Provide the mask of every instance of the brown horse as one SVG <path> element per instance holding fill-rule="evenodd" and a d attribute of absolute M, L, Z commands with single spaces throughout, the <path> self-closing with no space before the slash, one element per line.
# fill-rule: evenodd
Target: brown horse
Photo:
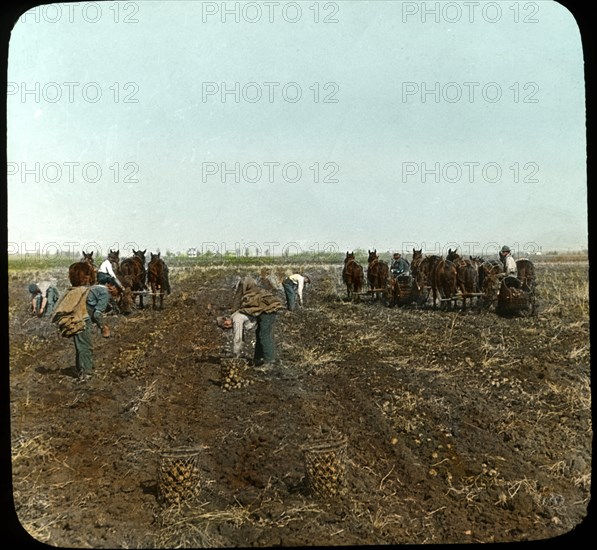
<path fill-rule="evenodd" d="M 423 261 L 424 257 L 421 249 L 417 250 L 413 248 L 411 263 L 410 265 L 411 273 L 416 283 L 418 283 L 417 279 L 418 275 L 420 280 L 421 265 Z"/>
<path fill-rule="evenodd" d="M 159 252 L 156 254 L 151 253 L 151 257 L 147 270 L 147 280 L 151 288 L 153 309 L 156 309 L 156 298 L 159 294 L 159 308 L 163 310 L 163 301 L 165 293 L 170 294 L 171 290 L 168 275 L 168 268 Z"/>
<path fill-rule="evenodd" d="M 93 256 L 93 251 L 89 253 L 82 251 L 83 256 L 80 261 L 74 263 L 69 266 L 69 280 L 72 287 L 95 285 L 96 281 L 96 277 L 97 269 L 94 263 Z"/>
<path fill-rule="evenodd" d="M 414 247 L 411 262 L 411 271 L 413 265 L 419 265 L 423 259 L 422 249 L 416 250 Z"/>
<path fill-rule="evenodd" d="M 120 263 L 118 276 L 126 290 L 129 289 L 132 293 L 136 292 L 140 292 L 139 297 L 139 306 L 142 310 L 144 306 L 143 301 L 143 291 L 147 290 L 146 281 L 145 256 L 145 251 L 133 250 L 133 256 L 123 259 Z M 133 296 L 133 305 L 135 301 Z"/>
<path fill-rule="evenodd" d="M 537 285 L 534 265 L 532 261 L 527 259 L 520 259 L 516 261 L 517 269 L 517 277 L 521 282 L 524 290 L 530 292 L 534 292 L 536 285 Z"/>
<path fill-rule="evenodd" d="M 347 251 L 344 261 L 344 265 L 342 273 L 342 281 L 346 284 L 348 299 L 352 300 L 354 293 L 361 293 L 364 282 L 364 272 L 363 268 L 355 259 L 354 251 L 350 253 Z"/>
<path fill-rule="evenodd" d="M 462 310 L 466 310 L 467 297 L 471 306 L 474 298 L 471 295 L 479 292 L 479 281 L 478 264 L 470 255 L 468 260 L 463 258 L 457 253 L 457 249 L 453 250 L 449 249 L 446 259 L 453 262 L 457 272 L 457 286 L 462 296 Z"/>
<path fill-rule="evenodd" d="M 416 288 L 420 298 L 419 302 L 425 303 L 433 286 L 433 273 L 436 265 L 442 258 L 436 255 L 432 255 L 423 257 L 422 250 L 417 251 L 413 249 L 413 258 L 411 262 L 411 272 L 413 276 Z"/>
<path fill-rule="evenodd" d="M 433 294 L 433 308 L 437 309 L 437 300 L 440 299 L 440 309 L 442 309 L 442 300 L 447 305 L 447 309 L 451 310 L 453 305 L 453 301 L 457 291 L 457 271 L 456 267 L 452 261 L 446 259 L 440 258 L 435 265 L 431 277 L 431 283 Z"/>
<path fill-rule="evenodd" d="M 118 309 L 125 315 L 131 314 L 134 301 L 134 297 L 130 286 L 127 286 L 120 270 L 120 259 L 119 250 L 114 251 L 110 248 L 107 258 L 111 265 L 115 275 L 122 285 L 123 287 L 119 294 Z"/>
<path fill-rule="evenodd" d="M 116 274 L 119 269 L 120 258 L 119 254 L 119 250 L 113 251 L 115 250 L 110 249 L 107 257 L 111 264 Z"/>
<path fill-rule="evenodd" d="M 483 295 L 482 298 L 482 305 L 488 307 L 493 304 L 495 306 L 497 302 L 497 298 L 500 282 L 500 275 L 503 271 L 503 267 L 500 261 L 495 259 L 489 260 L 485 260 L 479 256 L 474 258 L 478 266 L 479 290 Z"/>
<path fill-rule="evenodd" d="M 367 279 L 369 286 L 369 290 L 374 291 L 374 298 L 378 300 L 386 288 L 389 275 L 389 265 L 380 259 L 375 248 L 373 251 L 369 250 L 368 253 L 368 260 Z"/>
<path fill-rule="evenodd" d="M 410 265 L 412 280 L 412 288 L 413 298 L 419 306 L 424 305 L 427 301 L 430 289 L 430 277 L 429 279 L 430 268 L 435 258 L 439 259 L 439 256 L 431 256 L 426 258 L 423 256 L 422 249 L 417 250 L 413 248 L 412 258 Z"/>
<path fill-rule="evenodd" d="M 383 295 L 384 303 L 389 307 L 393 307 L 399 303 L 400 295 L 400 288 L 396 277 L 388 277 L 384 291 L 384 297 Z"/>

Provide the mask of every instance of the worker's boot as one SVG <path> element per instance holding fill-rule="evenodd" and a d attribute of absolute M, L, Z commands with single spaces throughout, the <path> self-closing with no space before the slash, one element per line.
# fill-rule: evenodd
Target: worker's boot
<path fill-rule="evenodd" d="M 102 329 L 102 336 L 105 338 L 109 338 L 110 336 L 110 330 L 108 325 L 106 324 L 105 324 Z"/>

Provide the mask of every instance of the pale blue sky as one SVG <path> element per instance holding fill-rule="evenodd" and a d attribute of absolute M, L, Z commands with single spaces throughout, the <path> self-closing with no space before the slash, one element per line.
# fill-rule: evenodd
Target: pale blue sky
<path fill-rule="evenodd" d="M 8 240 L 15 252 L 52 242 L 98 243 L 103 250 L 134 241 L 140 248 L 180 251 L 214 241 L 233 249 L 236 243 L 298 242 L 305 249 L 334 242 L 340 250 L 356 248 L 401 249 L 404 243 L 535 243 L 544 249 L 579 249 L 587 245 L 585 106 L 582 51 L 579 30 L 570 12 L 554 2 L 500 2 L 500 17 L 481 1 L 470 22 L 465 4 L 455 2 L 435 20 L 434 2 L 319 2 L 319 23 L 309 2 L 300 2 L 301 18 L 292 4 L 239 3 L 239 22 L 234 21 L 235 2 L 100 2 L 101 14 L 85 4 L 30 13 L 14 27 L 9 47 L 8 146 Z M 239 162 L 241 182 L 235 183 L 233 174 L 211 174 L 223 165 L 230 170 Z M 220 93 L 223 84 L 230 89 L 240 86 L 240 101 Z M 423 162 L 430 170 L 439 162 L 439 183 L 432 172 L 422 181 Z M 422 87 L 441 90 L 439 97 L 421 94 Z M 300 182 L 291 183 L 297 164 L 303 173 Z M 303 96 L 298 102 L 290 102 L 299 86 Z M 275 181 L 269 182 L 268 167 L 274 167 Z M 222 22 L 222 6 L 231 11 Z M 102 178 L 93 183 L 99 165 Z M 259 90 L 262 100 L 251 102 Z M 314 181 L 316 162 L 320 181 Z M 474 182 L 467 180 L 472 166 Z"/>

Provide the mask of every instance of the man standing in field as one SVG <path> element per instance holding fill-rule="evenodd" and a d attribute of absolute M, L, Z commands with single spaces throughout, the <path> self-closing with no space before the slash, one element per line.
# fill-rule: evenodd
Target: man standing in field
<path fill-rule="evenodd" d="M 50 317 L 59 298 L 59 293 L 52 281 L 42 281 L 38 283 L 33 283 L 29 285 L 28 290 L 31 295 L 31 306 L 30 311 L 32 315 L 36 315 L 40 318 L 46 314 Z"/>
<path fill-rule="evenodd" d="M 276 357 L 276 350 L 273 331 L 278 311 L 284 307 L 280 299 L 267 290 L 260 288 L 252 277 L 247 276 L 238 283 L 232 305 L 232 311 L 239 312 L 247 316 L 256 318 L 257 325 L 256 334 L 256 341 L 254 353 L 254 362 L 255 366 L 273 363 Z"/>
<path fill-rule="evenodd" d="M 298 298 L 298 305 L 303 307 L 303 292 L 306 284 L 310 284 L 310 277 L 296 273 L 289 276 L 284 280 L 283 285 L 287 301 L 287 306 L 288 310 L 292 311 L 296 308 L 297 300 Z"/>

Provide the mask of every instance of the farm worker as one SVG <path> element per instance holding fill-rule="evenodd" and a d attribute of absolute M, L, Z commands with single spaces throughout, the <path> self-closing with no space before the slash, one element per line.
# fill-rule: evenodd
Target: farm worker
<path fill-rule="evenodd" d="M 401 275 L 408 275 L 410 270 L 409 269 L 409 265 L 408 261 L 401 257 L 401 253 L 394 253 L 393 255 L 392 262 L 390 268 L 391 272 L 393 276 L 397 277 Z"/>
<path fill-rule="evenodd" d="M 222 316 L 217 318 L 217 325 L 226 330 L 232 329 L 233 333 L 233 353 L 234 357 L 239 358 L 241 355 L 245 338 L 246 331 L 253 329 L 257 323 L 255 317 L 247 315 L 236 310 L 232 315 Z"/>
<path fill-rule="evenodd" d="M 282 290 L 282 285 L 276 276 L 269 270 L 265 268 L 262 268 L 260 275 L 256 282 L 261 287 L 271 291 L 275 291 Z M 292 273 L 290 270 L 288 274 Z"/>
<path fill-rule="evenodd" d="M 98 283 L 103 284 L 109 283 L 118 287 L 122 290 L 125 290 L 122 284 L 116 275 L 110 261 L 107 257 L 100 266 L 98 270 L 97 277 Z"/>
<path fill-rule="evenodd" d="M 103 316 L 111 296 L 117 295 L 118 289 L 115 285 L 109 284 L 105 286 L 101 285 L 71 287 L 56 306 L 55 312 L 52 318 L 52 322 L 56 323 L 63 337 L 72 337 L 74 342 L 76 357 L 76 368 L 78 380 L 82 382 L 87 381 L 91 376 L 93 368 L 92 324 L 95 323 L 101 330 L 102 336 L 106 338 L 110 336 L 109 326 L 105 323 Z"/>
<path fill-rule="evenodd" d="M 517 267 L 516 262 L 512 256 L 510 248 L 504 244 L 500 252 L 500 259 L 504 267 L 504 272 L 507 277 L 510 276 L 517 277 Z"/>
<path fill-rule="evenodd" d="M 79 381 L 84 382 L 90 379 L 93 369 L 92 323 L 95 323 L 99 328 L 103 337 L 107 339 L 110 335 L 110 330 L 104 319 L 103 314 L 105 312 L 111 296 L 115 298 L 118 294 L 118 288 L 109 282 L 106 286 L 102 285 L 95 285 L 90 287 L 86 300 L 86 310 L 87 316 L 85 320 L 85 328 L 80 332 L 73 336 L 74 343 L 76 354 L 76 368 Z"/>
<path fill-rule="evenodd" d="M 278 311 L 284 308 L 281 300 L 269 291 L 259 287 L 253 277 L 247 276 L 237 284 L 237 286 L 231 309 L 255 318 L 257 323 L 255 348 L 254 353 L 254 366 L 274 363 L 276 352 L 273 329 Z"/>
<path fill-rule="evenodd" d="M 296 273 L 287 277 L 283 282 L 283 286 L 287 301 L 287 307 L 290 311 L 294 310 L 298 299 L 299 306 L 303 306 L 303 292 L 306 284 L 310 284 L 310 277 Z"/>
<path fill-rule="evenodd" d="M 45 314 L 50 315 L 53 311 L 55 306 L 59 299 L 59 293 L 52 281 L 42 281 L 38 283 L 33 283 L 29 285 L 28 290 L 31 295 L 31 314 L 36 315 L 41 318 Z"/>

